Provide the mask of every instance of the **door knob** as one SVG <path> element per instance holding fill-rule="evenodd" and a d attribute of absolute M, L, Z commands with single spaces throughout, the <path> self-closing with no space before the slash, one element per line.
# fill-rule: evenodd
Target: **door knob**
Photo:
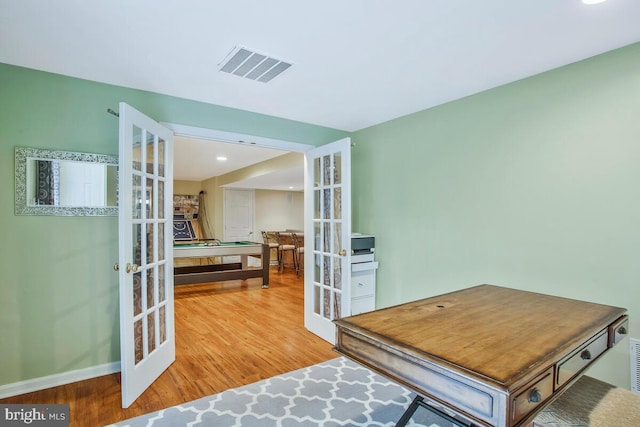
<path fill-rule="evenodd" d="M 127 263 L 126 269 L 126 273 L 136 272 L 139 270 L 139 266 L 136 264 Z"/>
<path fill-rule="evenodd" d="M 342 256 L 346 256 L 346 251 L 347 250 L 343 249 L 341 251 L 340 249 L 339 255 Z"/>
<path fill-rule="evenodd" d="M 119 271 L 119 263 L 116 262 L 113 267 L 114 271 Z"/>

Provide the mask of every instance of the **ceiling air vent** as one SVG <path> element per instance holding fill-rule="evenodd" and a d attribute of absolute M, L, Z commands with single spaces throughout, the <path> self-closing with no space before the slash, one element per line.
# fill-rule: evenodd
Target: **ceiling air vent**
<path fill-rule="evenodd" d="M 289 68 L 292 64 L 266 55 L 251 51 L 243 47 L 236 47 L 231 51 L 220 65 L 220 71 L 257 81 L 267 83 L 280 74 Z"/>

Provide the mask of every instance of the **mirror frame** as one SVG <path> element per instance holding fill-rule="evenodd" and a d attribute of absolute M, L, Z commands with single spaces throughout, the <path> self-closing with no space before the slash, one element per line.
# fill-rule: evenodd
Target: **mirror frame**
<path fill-rule="evenodd" d="M 118 206 L 104 207 L 82 207 L 60 206 L 48 206 L 44 205 L 30 206 L 27 203 L 27 184 L 26 167 L 28 158 L 59 160 L 65 160 L 94 163 L 106 164 L 118 166 L 118 156 L 56 150 L 40 149 L 24 147 L 15 147 L 15 215 L 68 216 L 118 216 Z"/>

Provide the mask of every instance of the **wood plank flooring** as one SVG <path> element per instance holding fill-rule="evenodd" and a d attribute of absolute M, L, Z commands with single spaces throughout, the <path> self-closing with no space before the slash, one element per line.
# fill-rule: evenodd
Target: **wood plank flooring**
<path fill-rule="evenodd" d="M 303 279 L 297 278 L 292 268 L 280 273 L 272 267 L 270 289 L 261 289 L 261 279 L 178 286 L 175 291 L 176 360 L 131 407 L 122 410 L 119 377 L 118 373 L 0 400 L 0 403 L 66 403 L 70 405 L 70 425 L 80 427 L 104 425 L 199 398 L 337 357 L 331 345 L 306 330 L 303 323 Z"/>

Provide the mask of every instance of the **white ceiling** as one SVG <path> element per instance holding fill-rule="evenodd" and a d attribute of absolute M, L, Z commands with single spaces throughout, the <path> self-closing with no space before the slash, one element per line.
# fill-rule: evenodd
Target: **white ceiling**
<path fill-rule="evenodd" d="M 237 143 L 224 142 L 181 136 L 174 136 L 174 179 L 192 181 L 202 181 L 211 177 L 223 175 L 248 166 L 286 154 L 286 151 Z M 299 167 L 277 171 L 234 183 L 226 186 L 237 188 L 247 188 L 292 191 L 302 191 L 304 179 L 304 166 L 301 162 Z M 220 155 L 228 159 L 224 161 L 216 160 Z"/>
<path fill-rule="evenodd" d="M 226 106 L 343 130 L 354 131 L 552 69 L 623 46 L 640 41 L 640 0 L 612 0 L 588 7 L 579 0 L 326 0 L 319 2 L 293 0 L 249 1 L 189 0 L 122 0 L 102 1 L 64 0 L 0 0 L 0 62 Z M 219 64 L 236 45 L 294 63 L 290 69 L 266 84 L 219 72 Z"/>

